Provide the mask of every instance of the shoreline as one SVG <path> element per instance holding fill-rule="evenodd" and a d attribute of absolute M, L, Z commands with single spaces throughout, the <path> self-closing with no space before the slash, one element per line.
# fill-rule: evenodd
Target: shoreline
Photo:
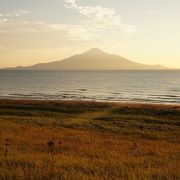
<path fill-rule="evenodd" d="M 178 103 L 153 103 L 147 102 L 129 101 L 115 101 L 97 100 L 85 100 L 63 99 L 24 99 L 16 98 L 12 99 L 6 98 L 4 99 L 0 99 L 0 103 L 5 102 L 12 103 L 10 102 L 15 103 L 15 102 L 19 104 L 20 103 L 38 103 L 36 104 L 40 103 L 41 104 L 42 102 L 47 103 L 65 103 L 67 102 L 76 104 L 77 103 L 84 104 L 88 103 L 93 104 L 107 104 L 115 106 L 129 105 L 132 106 L 144 106 L 161 107 L 173 107 L 180 108 L 180 104 Z"/>

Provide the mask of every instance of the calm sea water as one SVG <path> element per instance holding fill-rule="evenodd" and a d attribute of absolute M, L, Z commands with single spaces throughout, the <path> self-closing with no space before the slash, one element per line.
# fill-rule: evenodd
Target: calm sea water
<path fill-rule="evenodd" d="M 23 99 L 62 99 L 85 100 L 92 100 L 115 101 L 131 101 L 135 102 L 156 103 L 180 103 L 180 71 L 0 71 L 0 98 L 3 99 L 7 98 L 12 99 L 16 98 Z"/>

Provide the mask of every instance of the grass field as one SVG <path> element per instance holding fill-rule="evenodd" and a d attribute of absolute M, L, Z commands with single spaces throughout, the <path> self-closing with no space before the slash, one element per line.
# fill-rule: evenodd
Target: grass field
<path fill-rule="evenodd" d="M 140 179 L 171 180 L 180 179 L 180 105 L 153 105 L 141 104 L 119 103 L 87 102 L 79 101 L 47 101 L 13 100 L 0 100 L 0 179 L 33 179 L 41 180 L 52 179 L 114 179 L 133 180 Z"/>

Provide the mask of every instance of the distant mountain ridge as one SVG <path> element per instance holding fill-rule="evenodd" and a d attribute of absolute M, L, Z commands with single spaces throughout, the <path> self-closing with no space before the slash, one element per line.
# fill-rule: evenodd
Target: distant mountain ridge
<path fill-rule="evenodd" d="M 24 67 L 18 66 L 20 67 L 12 68 L 7 68 L 10 70 L 162 70 L 169 69 L 161 65 L 149 65 L 137 63 L 115 54 L 109 54 L 101 50 L 96 48 L 92 48 L 92 49 L 82 54 L 75 55 L 60 61 L 55 61 L 48 63 L 41 63 L 30 66 Z"/>

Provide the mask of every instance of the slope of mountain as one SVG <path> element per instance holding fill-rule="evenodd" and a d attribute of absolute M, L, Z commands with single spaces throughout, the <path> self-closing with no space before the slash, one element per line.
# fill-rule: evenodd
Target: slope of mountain
<path fill-rule="evenodd" d="M 96 48 L 94 48 L 82 54 L 72 56 L 72 57 L 60 61 L 56 61 L 48 63 L 41 63 L 26 67 L 20 67 L 14 68 L 12 69 L 21 70 L 156 70 L 167 69 L 166 67 L 159 65 L 147 65 L 134 62 L 127 59 L 118 55 L 110 54 L 104 52 Z"/>

